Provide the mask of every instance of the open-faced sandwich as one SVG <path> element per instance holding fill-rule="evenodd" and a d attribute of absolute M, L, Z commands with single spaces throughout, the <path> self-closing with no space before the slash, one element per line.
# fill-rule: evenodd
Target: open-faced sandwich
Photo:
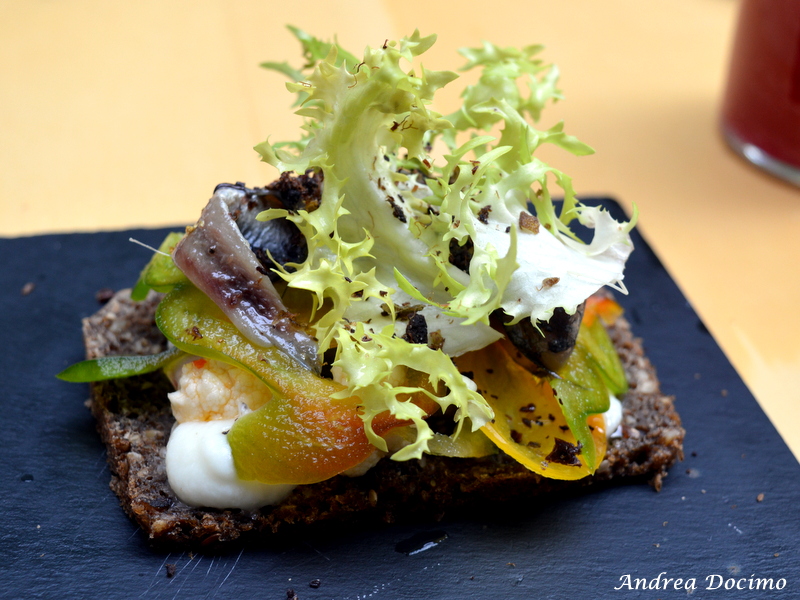
<path fill-rule="evenodd" d="M 463 92 L 463 107 L 447 117 L 431 110 L 434 92 L 458 77 L 453 72 L 431 71 L 413 63 L 436 39 L 418 34 L 366 50 L 362 60 L 293 28 L 304 47 L 305 68 L 267 64 L 291 76 L 306 123 L 302 140 L 284 144 L 261 143 L 255 150 L 281 175 L 265 188 L 221 183 L 193 226 L 168 236 L 132 290 L 120 292 L 83 326 L 88 358 L 59 375 L 70 381 L 92 381 L 92 408 L 108 448 L 114 488 L 128 512 L 154 541 L 193 544 L 224 542 L 301 523 L 436 517 L 452 510 L 564 492 L 608 481 L 647 479 L 656 486 L 682 452 L 683 431 L 671 399 L 661 393 L 655 373 L 605 286 L 624 292 L 623 275 L 633 222 L 618 223 L 606 211 L 577 202 L 569 177 L 533 156 L 541 144 L 554 144 L 577 155 L 592 151 L 557 125 L 542 131 L 533 126 L 546 102 L 559 98 L 556 69 L 539 61 L 536 45 L 519 50 L 486 45 L 462 53 L 481 76 Z M 590 240 L 578 239 L 572 224 L 593 230 Z"/>

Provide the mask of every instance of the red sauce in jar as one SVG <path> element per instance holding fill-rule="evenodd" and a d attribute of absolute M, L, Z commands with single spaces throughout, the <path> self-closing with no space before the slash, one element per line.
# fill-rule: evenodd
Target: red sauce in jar
<path fill-rule="evenodd" d="M 722 122 L 726 133 L 736 137 L 738 143 L 753 145 L 774 159 L 800 169 L 800 0 L 743 0 L 735 39 L 728 83 L 723 105 Z"/>

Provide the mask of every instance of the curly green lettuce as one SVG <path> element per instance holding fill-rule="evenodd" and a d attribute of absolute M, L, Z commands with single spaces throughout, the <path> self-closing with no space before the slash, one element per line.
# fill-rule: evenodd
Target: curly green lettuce
<path fill-rule="evenodd" d="M 344 394 L 363 398 L 365 428 L 372 444 L 385 450 L 385 441 L 371 430 L 371 419 L 386 410 L 417 425 L 417 439 L 393 458 L 421 457 L 433 435 L 418 407 L 397 397 L 418 391 L 430 395 L 445 409 L 453 405 L 459 429 L 467 421 L 475 431 L 493 417 L 492 410 L 470 381 L 460 375 L 450 358 L 486 346 L 501 337 L 488 321 L 498 309 L 513 319 L 547 320 L 558 306 L 570 312 L 605 284 L 622 290 L 624 263 L 632 248 L 628 233 L 634 222 L 618 223 L 603 210 L 578 203 L 569 177 L 533 156 L 542 144 L 552 144 L 579 156 L 593 150 L 565 132 L 561 123 L 542 131 L 533 126 L 546 103 L 559 99 L 557 69 L 538 60 L 539 45 L 514 50 L 485 43 L 482 48 L 462 51 L 468 62 L 464 69 L 481 68 L 480 80 L 465 89 L 461 109 L 446 117 L 431 108 L 435 93 L 458 78 L 455 72 L 428 70 L 416 62 L 435 42 L 435 36 L 414 35 L 367 50 L 359 62 L 334 43 L 323 43 L 297 29 L 291 29 L 303 44 L 306 66 L 300 69 L 274 63 L 264 64 L 295 79 L 286 86 L 298 95 L 305 133 L 300 141 L 255 146 L 264 161 L 281 171 L 321 171 L 324 181 L 321 203 L 315 211 L 267 210 L 260 219 L 286 218 L 298 225 L 308 244 L 308 258 L 293 271 L 280 273 L 290 287 L 310 291 L 314 300 L 314 325 L 321 349 L 336 347 L 335 368 L 348 387 Z M 438 332 L 441 349 L 403 340 L 407 323 L 400 316 L 410 308 L 425 317 L 429 332 Z M 393 387 L 392 376 L 409 369 L 424 374 L 427 385 Z M 451 249 L 469 244 L 471 251 L 468 272 L 451 264 Z M 590 244 L 579 241 L 568 226 L 573 219 L 596 230 Z M 558 212 L 549 190 L 554 182 L 564 199 Z M 446 147 L 443 157 L 434 158 L 434 147 Z"/>

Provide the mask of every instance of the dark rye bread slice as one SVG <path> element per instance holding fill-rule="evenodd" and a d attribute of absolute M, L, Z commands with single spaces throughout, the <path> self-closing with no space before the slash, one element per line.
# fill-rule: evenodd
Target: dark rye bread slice
<path fill-rule="evenodd" d="M 297 487 L 280 505 L 255 511 L 206 509 L 187 506 L 175 497 L 167 481 L 164 462 L 166 443 L 174 422 L 166 395 L 173 388 L 161 373 L 91 384 L 91 408 L 107 451 L 112 478 L 111 485 L 123 507 L 154 544 L 189 547 L 213 546 L 319 522 L 348 522 L 369 523 L 435 519 L 463 508 L 525 499 L 529 511 L 531 499 L 580 492 L 588 487 L 626 481 L 648 481 L 658 490 L 669 467 L 681 457 L 684 432 L 671 398 L 661 393 L 654 369 L 644 354 L 640 341 L 632 336 L 628 322 L 622 318 L 609 330 L 625 367 L 631 389 L 623 399 L 622 436 L 612 439 L 606 456 L 595 475 L 579 481 L 565 482 L 542 478 L 502 453 L 476 460 L 428 456 L 419 461 L 398 462 L 385 459 L 361 477 L 338 476 L 321 483 Z M 165 350 L 166 342 L 152 321 L 158 297 L 134 304 L 123 290 L 83 324 L 88 358 L 117 354 L 154 353 Z"/>

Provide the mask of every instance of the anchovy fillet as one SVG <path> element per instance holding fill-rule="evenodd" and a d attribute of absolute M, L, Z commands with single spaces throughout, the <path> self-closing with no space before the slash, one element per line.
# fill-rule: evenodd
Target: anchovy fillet
<path fill-rule="evenodd" d="M 204 209 L 198 222 L 176 247 L 173 253 L 173 260 L 195 286 L 211 298 L 237 327 L 242 334 L 253 343 L 262 346 L 274 346 L 310 370 L 318 373 L 320 368 L 316 340 L 295 321 L 294 315 L 289 312 L 229 212 L 228 206 L 220 194 L 215 194 Z"/>

